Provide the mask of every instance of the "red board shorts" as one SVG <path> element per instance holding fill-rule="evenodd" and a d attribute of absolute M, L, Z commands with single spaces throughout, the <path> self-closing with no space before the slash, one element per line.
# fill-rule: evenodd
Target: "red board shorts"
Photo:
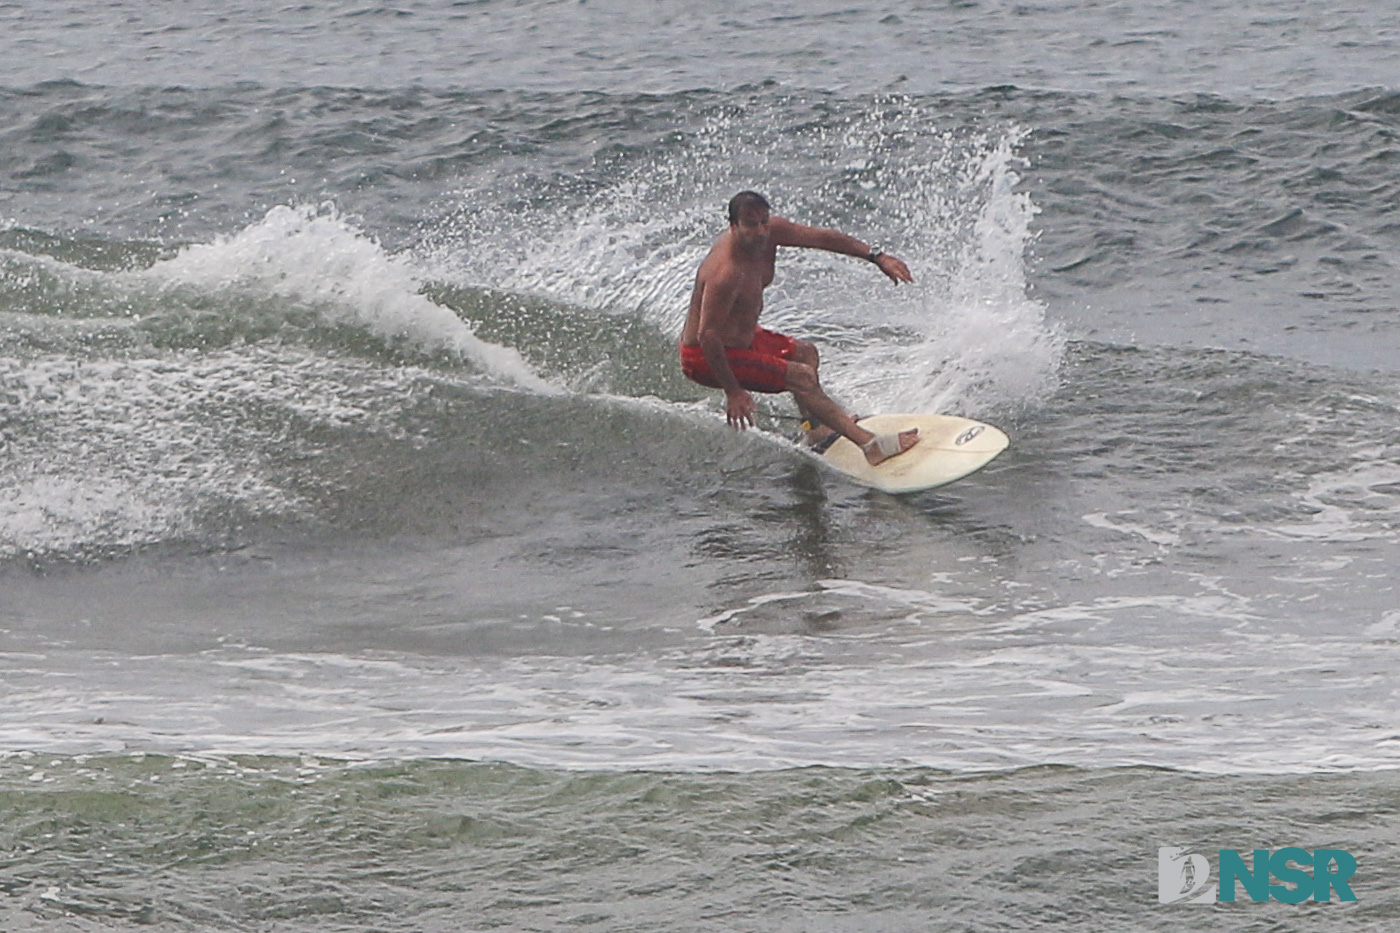
<path fill-rule="evenodd" d="M 788 364 L 797 349 L 797 339 L 758 327 L 749 348 L 726 348 L 725 352 L 734 375 L 742 387 L 751 391 L 774 393 L 786 391 L 786 379 Z M 721 388 L 700 347 L 683 345 L 680 349 L 682 371 L 690 380 L 712 388 Z"/>

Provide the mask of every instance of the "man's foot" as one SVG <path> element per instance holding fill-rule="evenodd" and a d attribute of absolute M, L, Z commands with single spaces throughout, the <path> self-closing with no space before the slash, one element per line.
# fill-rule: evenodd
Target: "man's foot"
<path fill-rule="evenodd" d="M 895 434 L 878 435 L 861 447 L 869 464 L 873 466 L 910 449 L 918 442 L 918 429 L 914 428 Z"/>

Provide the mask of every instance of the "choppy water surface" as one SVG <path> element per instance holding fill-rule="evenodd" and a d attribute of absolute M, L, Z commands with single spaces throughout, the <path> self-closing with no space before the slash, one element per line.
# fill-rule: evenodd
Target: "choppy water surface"
<path fill-rule="evenodd" d="M 838 4 L 488 3 L 322 8 L 10 4 L 0 17 L 0 750 L 2 927 L 210 929 L 1114 929 L 1389 929 L 1397 722 L 1395 570 L 1400 542 L 1397 68 L 1400 16 L 1379 4 L 933 4 L 878 11 Z M 844 257 L 785 252 L 765 313 L 769 324 L 819 342 L 827 384 L 856 411 L 931 409 L 989 419 L 1013 436 L 1012 448 L 982 473 L 935 493 L 894 499 L 844 484 L 785 442 L 794 410 L 766 400 L 760 433 L 729 433 L 712 395 L 678 376 L 674 346 L 695 268 L 739 187 L 760 187 L 787 217 L 846 230 L 907 259 L 918 281 L 899 290 Z M 1156 903 L 1157 846 L 1346 848 L 1358 857 L 1357 905 L 1168 907 Z"/>

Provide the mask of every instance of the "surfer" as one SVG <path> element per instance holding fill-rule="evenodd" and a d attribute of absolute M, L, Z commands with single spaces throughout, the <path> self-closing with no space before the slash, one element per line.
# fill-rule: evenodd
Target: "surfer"
<path fill-rule="evenodd" d="M 874 264 L 895 283 L 913 281 L 905 262 L 835 230 L 804 226 L 771 214 L 768 200 L 754 191 L 742 191 L 728 202 L 729 227 L 716 240 L 698 270 L 680 348 L 682 371 L 694 382 L 725 391 L 727 423 L 738 431 L 753 425 L 757 406 L 750 392 L 792 393 L 803 419 L 808 443 L 822 450 L 839 435 L 859 445 L 872 466 L 909 449 L 918 442 L 917 429 L 878 436 L 862 427 L 822 390 L 818 377 L 819 358 L 815 345 L 758 326 L 765 288 L 774 280 L 777 246 L 812 248 L 863 258 Z"/>

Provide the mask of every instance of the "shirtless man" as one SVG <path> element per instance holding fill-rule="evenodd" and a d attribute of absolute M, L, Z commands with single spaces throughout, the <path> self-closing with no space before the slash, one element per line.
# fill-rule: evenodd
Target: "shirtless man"
<path fill-rule="evenodd" d="M 803 417 L 809 443 L 816 446 L 839 434 L 859 445 L 872 466 L 907 450 L 918 442 L 917 429 L 879 436 L 865 429 L 825 394 L 818 380 L 819 357 L 814 345 L 758 327 L 764 289 L 773 282 L 777 246 L 816 248 L 870 260 L 895 283 L 913 281 L 905 263 L 836 230 L 808 227 L 771 214 L 768 202 L 756 192 L 744 191 L 733 197 L 727 206 L 730 225 L 717 239 L 699 269 L 680 346 L 682 370 L 692 381 L 725 391 L 727 422 L 738 431 L 753 425 L 756 405 L 750 392 L 791 392 Z"/>

